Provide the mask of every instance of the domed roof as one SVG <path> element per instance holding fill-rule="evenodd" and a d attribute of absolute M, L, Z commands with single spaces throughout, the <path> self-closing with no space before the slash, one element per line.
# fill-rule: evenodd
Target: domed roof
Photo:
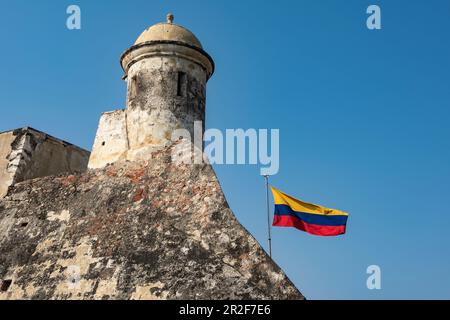
<path fill-rule="evenodd" d="M 152 26 L 145 30 L 138 38 L 135 43 L 136 45 L 151 41 L 175 41 L 184 43 L 188 45 L 194 46 L 202 49 L 202 46 L 200 42 L 194 34 L 185 28 L 179 25 L 173 24 L 173 15 L 169 14 L 167 16 L 167 23 L 159 23 Z"/>

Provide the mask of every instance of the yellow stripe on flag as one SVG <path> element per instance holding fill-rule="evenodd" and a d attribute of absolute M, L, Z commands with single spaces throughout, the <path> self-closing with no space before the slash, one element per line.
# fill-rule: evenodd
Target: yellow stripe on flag
<path fill-rule="evenodd" d="M 289 206 L 293 210 L 299 212 L 303 212 L 312 214 L 333 216 L 342 215 L 348 216 L 348 213 L 339 210 L 327 208 L 319 205 L 304 202 L 300 200 L 290 196 L 280 191 L 273 187 L 271 187 L 274 199 L 274 205 L 285 205 Z"/>

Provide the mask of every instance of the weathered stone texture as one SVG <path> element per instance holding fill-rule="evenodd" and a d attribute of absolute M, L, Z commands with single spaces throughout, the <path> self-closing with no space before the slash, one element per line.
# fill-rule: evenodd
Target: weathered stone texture
<path fill-rule="evenodd" d="M 144 31 L 132 47 L 125 51 L 121 57 L 121 64 L 125 73 L 124 78 L 127 82 L 127 98 L 125 111 L 116 111 L 113 121 L 105 121 L 105 114 L 101 119 L 88 168 L 101 168 L 108 164 L 122 159 L 133 160 L 147 160 L 151 153 L 170 145 L 174 134 L 180 134 L 177 130 L 182 129 L 184 138 L 189 135 L 193 141 L 195 122 L 202 122 L 201 129 L 204 130 L 206 94 L 206 88 L 207 82 L 214 72 L 214 63 L 212 59 L 203 49 L 196 36 L 183 27 L 169 23 L 156 24 Z M 106 147 L 116 143 L 119 144 L 117 148 Z M 99 146 L 98 141 L 106 142 Z M 122 150 L 125 145 L 127 150 Z M 108 115 L 108 119 L 114 116 Z"/>
<path fill-rule="evenodd" d="M 89 162 L 89 168 L 100 168 L 117 161 L 126 159 L 131 161 L 136 160 L 148 159 L 152 152 L 165 147 L 171 144 L 174 131 L 178 129 L 186 129 L 194 138 L 194 121 L 200 121 L 204 124 L 205 116 L 206 84 L 206 75 L 199 65 L 184 59 L 167 57 L 154 57 L 141 60 L 133 65 L 128 72 L 127 89 L 127 109 L 104 113 L 100 120 L 91 156 Z"/>
<path fill-rule="evenodd" d="M 204 121 L 205 114 L 206 74 L 200 66 L 186 59 L 170 57 L 154 57 L 141 60 L 132 65 L 128 71 L 127 121 L 128 138 L 132 152 L 130 159 L 141 159 L 157 148 L 170 144 L 173 131 L 182 128 L 188 130 L 193 138 L 194 128 L 194 121 Z"/>
<path fill-rule="evenodd" d="M 7 192 L 9 186 L 13 183 L 14 173 L 12 170 L 8 170 L 9 165 L 10 161 L 9 157 L 12 151 L 13 145 L 15 138 L 13 131 L 3 132 L 5 133 L 0 134 L 0 198 L 2 198 Z"/>
<path fill-rule="evenodd" d="M 15 183 L 39 177 L 68 172 L 80 172 L 86 170 L 90 153 L 87 151 L 68 143 L 31 128 L 23 128 L 5 132 L 0 134 L 0 198 L 6 195 L 9 187 Z"/>
<path fill-rule="evenodd" d="M 101 168 L 110 163 L 113 163 L 119 160 L 125 160 L 127 155 L 128 145 L 126 122 L 126 114 L 125 110 L 118 110 L 110 112 L 106 112 L 102 114 L 99 124 L 89 161 L 89 168 Z"/>
<path fill-rule="evenodd" d="M 0 201 L 0 280 L 12 280 L 11 284 L 5 292 L 0 292 L 0 299 L 303 299 L 303 297 L 278 266 L 270 259 L 257 242 L 238 222 L 228 206 L 212 168 L 208 165 L 175 165 L 171 160 L 171 147 L 152 154 L 152 161 L 130 162 L 118 162 L 105 168 L 75 175 L 41 178 L 17 184 L 6 198 Z"/>

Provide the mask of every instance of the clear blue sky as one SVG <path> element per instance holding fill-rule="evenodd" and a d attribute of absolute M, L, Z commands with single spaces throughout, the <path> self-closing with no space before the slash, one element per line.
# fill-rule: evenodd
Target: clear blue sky
<path fill-rule="evenodd" d="M 207 96 L 207 128 L 279 128 L 281 143 L 281 171 L 270 180 L 278 189 L 304 200 L 347 211 L 351 214 L 346 236 L 334 238 L 315 237 L 292 229 L 273 229 L 274 258 L 301 291 L 310 299 L 450 298 L 450 208 L 450 125 L 450 2 L 445 0 L 423 1 L 316 1 L 53 1 L 0 0 L 0 30 L 2 71 L 0 77 L 0 131 L 28 125 L 89 149 L 92 145 L 101 112 L 125 107 L 125 89 L 118 58 L 147 26 L 164 20 L 168 11 L 175 13 L 175 22 L 184 25 L 196 34 L 216 62 L 216 73 L 209 82 Z M 216 170 L 230 205 L 240 221 L 262 244 L 266 244 L 263 182 L 257 166 L 217 166 Z M 382 8 L 382 31 L 369 31 L 366 27 L 366 7 L 376 3 Z M 78 4 L 82 11 L 82 31 L 66 30 L 66 9 L 69 4 Z M 366 287 L 366 267 L 373 264 L 380 265 L 382 273 L 382 289 L 370 291 Z"/>

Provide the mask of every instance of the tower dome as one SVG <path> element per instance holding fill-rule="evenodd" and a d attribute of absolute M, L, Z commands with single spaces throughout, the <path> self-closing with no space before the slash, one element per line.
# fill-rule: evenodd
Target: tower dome
<path fill-rule="evenodd" d="M 158 23 L 148 28 L 140 35 L 132 46 L 122 54 L 121 61 L 121 65 L 125 72 L 124 78 L 128 77 L 128 72 L 131 65 L 144 58 L 144 59 L 154 55 L 165 56 L 169 55 L 187 59 L 194 62 L 202 67 L 206 71 L 207 80 L 211 77 L 214 71 L 214 64 L 213 60 L 203 48 L 201 43 L 195 35 L 190 31 L 182 26 L 173 23 L 174 16 L 168 13 L 166 22 L 162 23 Z"/>
<path fill-rule="evenodd" d="M 182 43 L 187 45 L 196 47 L 202 49 L 201 43 L 193 33 L 187 29 L 179 25 L 173 24 L 173 15 L 169 14 L 167 17 L 167 23 L 159 23 L 152 26 L 147 29 L 139 36 L 134 45 L 137 45 L 149 42 L 158 41 L 172 41 Z"/>

